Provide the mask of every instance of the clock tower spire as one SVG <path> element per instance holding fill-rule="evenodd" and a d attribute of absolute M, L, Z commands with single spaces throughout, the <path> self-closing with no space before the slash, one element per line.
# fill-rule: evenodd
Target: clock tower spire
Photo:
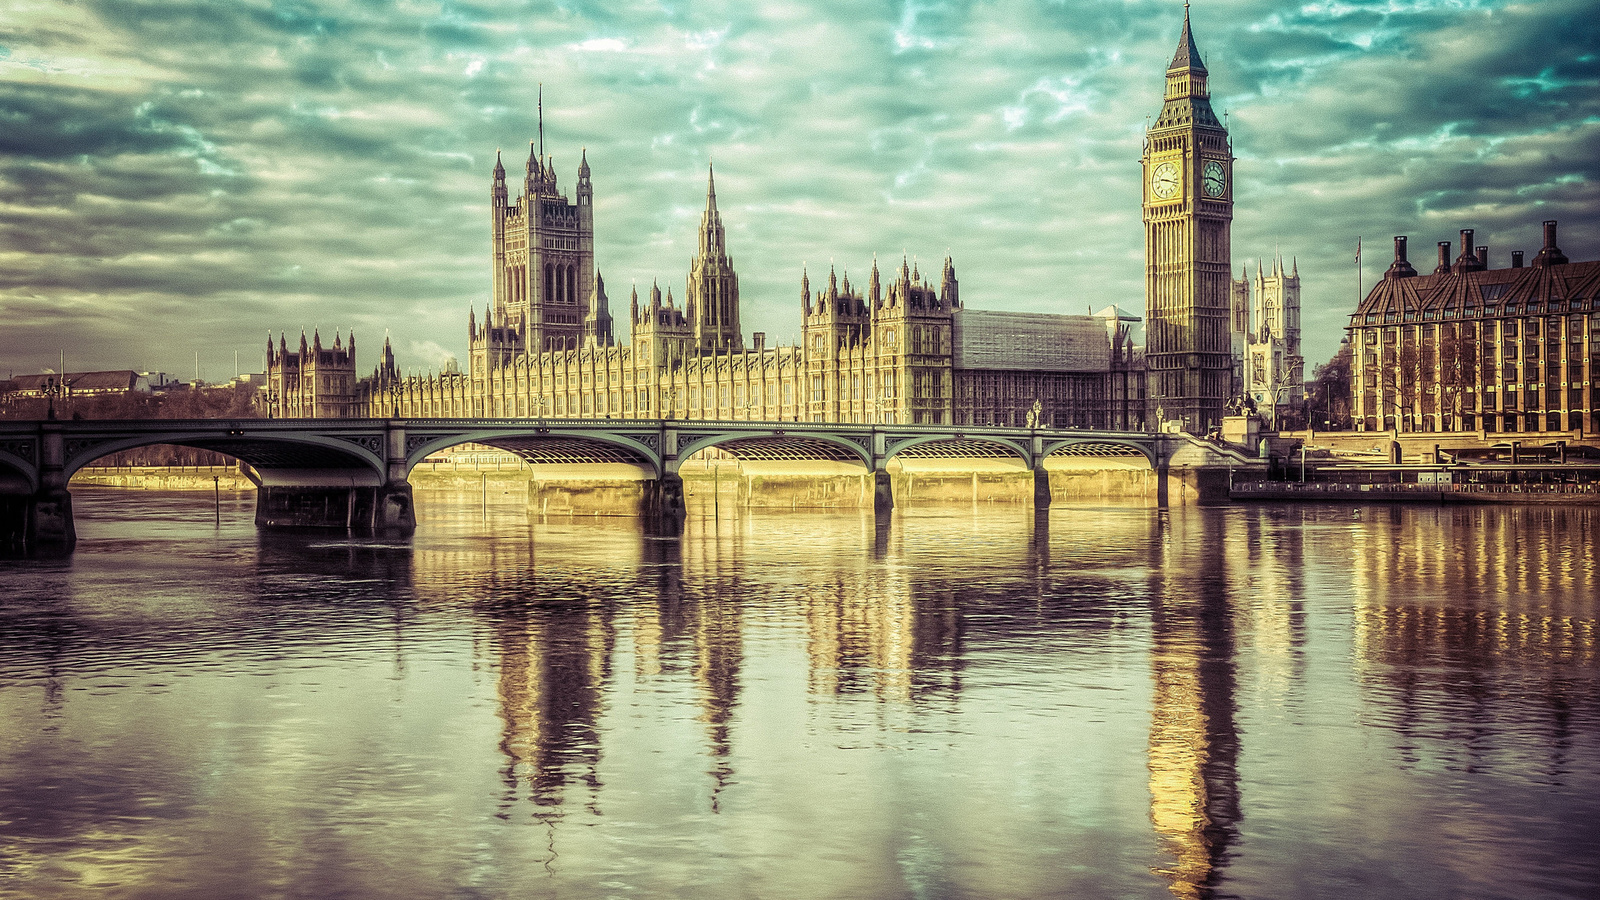
<path fill-rule="evenodd" d="M 1194 41 L 1186 2 L 1182 34 L 1165 75 L 1164 103 L 1155 124 L 1147 131 L 1142 159 L 1146 275 L 1145 279 L 1147 394 L 1151 408 L 1161 407 L 1167 419 L 1181 419 L 1186 431 L 1202 433 L 1219 424 L 1232 387 L 1232 354 L 1229 317 L 1231 266 L 1230 236 L 1233 204 L 1233 160 L 1228 133 L 1209 103 L 1209 75 Z"/>

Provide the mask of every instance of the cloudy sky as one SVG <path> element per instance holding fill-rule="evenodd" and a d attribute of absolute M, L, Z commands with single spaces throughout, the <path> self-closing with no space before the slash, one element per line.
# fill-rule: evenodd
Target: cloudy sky
<path fill-rule="evenodd" d="M 404 369 L 428 369 L 465 352 L 466 309 L 489 298 L 489 179 L 497 147 L 520 172 L 544 83 L 546 144 L 566 187 L 586 146 L 596 188 L 597 261 L 623 319 L 630 283 L 683 289 L 711 159 L 742 290 L 745 326 L 787 341 L 798 333 L 801 265 L 864 275 L 873 256 L 954 257 L 969 307 L 1077 313 L 1109 303 L 1143 309 L 1139 154 L 1147 117 L 1155 115 L 1184 10 L 1178 0 L 949 0 L 734 2 L 274 2 L 254 0 L 0 0 L 0 376 L 56 366 L 161 370 L 215 379 L 258 368 L 267 331 L 357 332 L 364 371 L 388 331 Z M 1325 361 L 1356 298 L 1355 241 L 1364 239 L 1368 285 L 1388 261 L 1392 234 L 1410 234 L 1415 258 L 1431 259 L 1433 243 L 1474 226 L 1499 267 L 1511 249 L 1537 250 L 1540 220 L 1560 219 L 1562 248 L 1574 259 L 1600 258 L 1600 19 L 1591 0 L 1311 0 L 1200 0 L 1192 14 L 1218 112 L 1227 111 L 1237 157 L 1234 268 L 1278 250 L 1300 262 L 1308 360 Z"/>

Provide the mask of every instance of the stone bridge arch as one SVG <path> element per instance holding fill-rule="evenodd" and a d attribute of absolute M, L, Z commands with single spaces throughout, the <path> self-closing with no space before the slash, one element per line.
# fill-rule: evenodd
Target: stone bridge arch
<path fill-rule="evenodd" d="M 1085 436 L 1043 441 L 1041 458 L 1060 457 L 1073 457 L 1087 459 L 1143 459 L 1154 471 L 1161 467 L 1155 448 L 1130 441 L 1097 436 Z"/>
<path fill-rule="evenodd" d="M 716 433 L 688 432 L 679 434 L 676 462 L 680 463 L 706 449 L 718 448 L 742 459 L 840 461 L 859 463 L 868 472 L 873 468 L 869 442 L 865 445 L 844 435 L 810 430 L 799 432 L 776 428 L 769 430 L 732 430 Z"/>
<path fill-rule="evenodd" d="M 272 482 L 274 473 L 289 471 L 297 473 L 324 472 L 327 478 L 357 486 L 373 487 L 384 483 L 385 473 L 382 437 L 378 435 L 331 436 L 300 432 L 261 432 L 239 428 L 220 433 L 214 429 L 126 434 L 106 437 L 73 437 L 65 440 L 64 474 L 67 478 L 99 459 L 114 453 L 156 445 L 173 445 L 222 453 L 247 462 L 264 481 Z M 305 475 L 299 474 L 297 480 L 304 481 Z"/>
<path fill-rule="evenodd" d="M 658 433 L 652 432 L 634 434 L 623 431 L 538 427 L 531 430 L 525 426 L 513 428 L 485 428 L 446 433 L 410 433 L 407 439 L 405 469 L 408 474 L 429 455 L 451 447 L 469 443 L 485 445 L 519 456 L 531 464 L 549 463 L 618 462 L 639 465 L 659 477 L 662 467 Z"/>
<path fill-rule="evenodd" d="M 872 463 L 870 430 L 818 427 L 809 423 L 795 428 L 775 423 L 751 426 L 719 423 L 681 429 L 674 435 L 677 453 L 667 462 L 674 478 L 682 485 L 686 508 L 693 506 L 710 515 L 725 507 L 781 509 L 871 507 L 874 502 L 875 479 Z"/>
<path fill-rule="evenodd" d="M 1025 468 L 1031 468 L 1034 463 L 1033 453 L 1025 443 L 1005 436 L 993 435 L 970 436 L 962 433 L 955 433 L 892 439 L 886 443 L 884 458 L 885 462 L 898 456 L 909 458 L 1013 458 Z"/>
<path fill-rule="evenodd" d="M 18 494 L 31 493 L 39 488 L 39 476 L 38 467 L 32 457 L 37 450 L 33 445 L 18 442 L 14 445 L 0 446 L 0 494 Z"/>

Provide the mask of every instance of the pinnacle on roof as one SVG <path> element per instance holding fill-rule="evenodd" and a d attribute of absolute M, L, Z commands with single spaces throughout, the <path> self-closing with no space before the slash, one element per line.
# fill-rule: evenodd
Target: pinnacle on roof
<path fill-rule="evenodd" d="M 496 162 L 494 172 L 496 179 L 503 179 L 505 174 L 505 169 L 504 169 L 501 157 L 501 152 L 497 147 Z"/>
<path fill-rule="evenodd" d="M 1175 54 L 1169 66 L 1168 71 L 1188 70 L 1202 74 L 1208 74 L 1194 41 L 1191 28 L 1189 14 L 1189 5 L 1185 2 L 1185 15 L 1183 29 Z"/>

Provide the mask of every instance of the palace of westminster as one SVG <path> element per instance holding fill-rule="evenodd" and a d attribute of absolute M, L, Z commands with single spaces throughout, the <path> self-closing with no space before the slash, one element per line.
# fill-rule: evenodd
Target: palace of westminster
<path fill-rule="evenodd" d="M 1179 45 L 1166 71 L 1163 106 L 1146 135 L 1142 156 L 1146 329 L 1140 346 L 1137 319 L 1113 304 L 1090 316 L 971 310 L 963 300 L 953 260 L 945 257 L 936 275 L 904 260 L 883 271 L 874 259 L 864 286 L 831 271 L 816 283 L 801 275 L 802 340 L 780 347 L 741 330 L 739 287 L 711 175 L 697 242 L 681 300 L 655 286 L 629 297 L 627 334 L 618 334 L 594 254 L 593 183 L 585 154 L 570 196 L 559 185 L 539 129 L 514 198 L 505 167 L 497 157 L 491 183 L 492 297 L 485 309 L 469 314 L 467 370 L 402 376 L 386 341 L 373 374 L 357 378 L 354 339 L 269 344 L 265 402 L 272 416 L 677 418 L 776 421 L 1026 425 L 1141 430 L 1172 427 L 1203 434 L 1219 425 L 1229 406 L 1248 401 L 1267 419 L 1304 399 L 1299 269 L 1278 259 L 1236 279 L 1232 271 L 1233 159 L 1228 132 L 1209 104 L 1208 73 L 1195 44 L 1186 11 Z M 1428 385 L 1397 371 L 1406 341 L 1373 327 L 1431 319 L 1433 305 L 1472 308 L 1472 301 L 1426 299 L 1481 280 L 1479 262 L 1459 262 L 1439 269 L 1437 289 L 1422 297 L 1423 282 L 1398 263 L 1351 320 L 1356 427 L 1445 430 L 1486 426 L 1576 427 L 1589 398 L 1563 386 L 1535 400 L 1519 386 L 1483 385 L 1466 401 L 1440 402 L 1437 376 Z M 1483 288 L 1521 297 L 1532 272 Z M 1540 255 L 1535 267 L 1568 263 L 1557 251 Z M 1413 344 L 1438 357 L 1438 344 L 1419 333 Z M 1496 307 L 1487 302 L 1466 316 L 1481 318 Z"/>

